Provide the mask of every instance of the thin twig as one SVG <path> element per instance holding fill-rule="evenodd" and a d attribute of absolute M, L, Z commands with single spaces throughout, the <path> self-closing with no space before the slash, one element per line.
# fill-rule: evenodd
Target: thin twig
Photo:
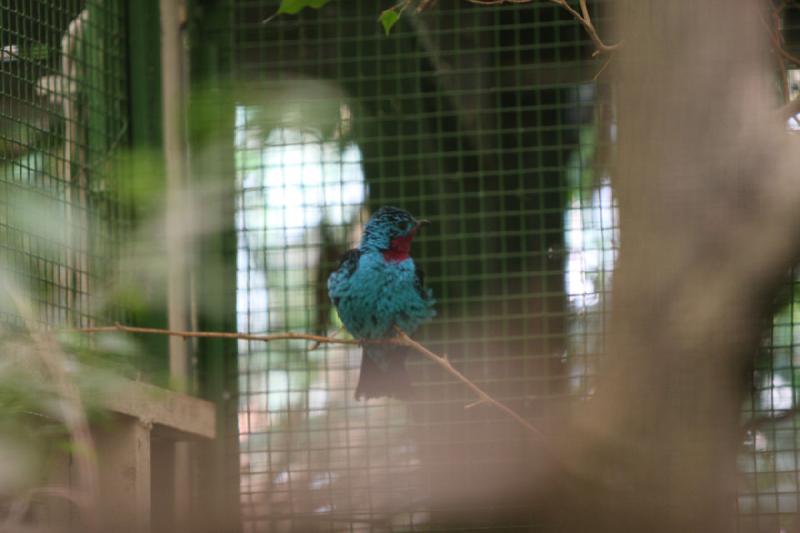
<path fill-rule="evenodd" d="M 776 8 L 770 4 L 771 11 L 768 15 L 771 21 L 766 19 L 763 11 L 759 11 L 759 19 L 769 36 L 772 47 L 776 54 L 775 57 L 777 71 L 781 79 L 781 94 L 786 101 L 789 97 L 789 87 L 787 74 L 786 61 L 792 61 L 792 56 L 785 50 L 783 37 L 781 33 L 781 15 L 782 7 Z"/>
<path fill-rule="evenodd" d="M 242 340 L 248 340 L 268 342 L 282 340 L 308 340 L 323 344 L 335 344 L 356 345 L 363 344 L 359 341 L 352 339 L 338 339 L 319 335 L 291 332 L 263 335 L 232 332 L 179 331 L 166 329 L 128 326 L 116 322 L 113 326 L 77 328 L 67 332 L 87 333 L 126 332 L 130 333 L 163 335 L 186 338 L 220 338 Z"/>
<path fill-rule="evenodd" d="M 411 338 L 401 330 L 397 329 L 397 337 L 390 339 L 392 343 L 410 347 L 454 376 L 476 394 L 481 401 L 492 405 L 506 414 L 526 429 L 538 437 L 543 437 L 542 432 L 528 421 L 512 409 L 501 402 L 495 399 L 470 380 L 454 367 L 447 358 L 439 356 Z"/>
<path fill-rule="evenodd" d="M 559 6 L 569 13 L 583 26 L 596 48 L 595 55 L 608 53 L 620 47 L 622 43 L 606 44 L 600 37 L 593 23 L 588 10 L 587 0 L 579 0 L 580 12 L 574 8 L 565 0 L 545 0 L 548 2 Z M 769 29 L 773 48 L 781 60 L 800 65 L 800 59 L 786 50 L 778 23 L 777 30 Z M 466 0 L 471 3 L 482 5 L 523 4 L 532 2 L 535 0 Z M 773 9 L 773 17 L 779 19 L 781 12 L 785 9 L 787 2 L 783 2 L 780 6 Z"/>
<path fill-rule="evenodd" d="M 360 345 L 368 342 L 385 343 L 408 346 L 423 356 L 436 364 L 455 377 L 473 391 L 478 398 L 478 403 L 470 406 L 477 405 L 481 403 L 488 403 L 503 412 L 527 430 L 538 437 L 543 437 L 542 432 L 508 406 L 495 399 L 452 366 L 448 358 L 439 356 L 411 338 L 399 329 L 396 337 L 389 339 L 377 341 L 362 341 L 350 339 L 337 339 L 318 335 L 290 332 L 262 335 L 249 334 L 234 332 L 178 331 L 156 328 L 133 327 L 117 323 L 113 326 L 80 328 L 69 331 L 87 333 L 122 332 L 174 336 L 186 338 L 222 338 L 268 342 L 280 340 L 308 340 L 323 344 L 333 344 Z"/>
<path fill-rule="evenodd" d="M 783 58 L 796 66 L 800 66 L 800 57 L 794 55 L 787 51 L 780 43 L 780 41 L 773 37 L 773 46 L 776 52 Z"/>
<path fill-rule="evenodd" d="M 611 62 L 614 56 L 613 55 L 609 55 L 608 57 L 601 67 L 592 78 L 593 81 L 597 81 L 600 75 L 604 72 Z"/>
<path fill-rule="evenodd" d="M 784 51 L 785 47 L 785 41 L 781 32 L 781 12 L 775 8 L 772 13 L 772 29 L 773 41 L 778 48 Z M 778 67 L 782 83 L 782 96 L 787 103 L 790 98 L 790 89 L 787 71 L 786 58 L 778 54 L 777 59 Z"/>
<path fill-rule="evenodd" d="M 772 42 L 772 48 L 777 55 L 778 65 L 782 77 L 786 77 L 786 62 L 793 63 L 795 66 L 800 65 L 800 58 L 790 53 L 785 47 L 785 43 L 781 29 L 781 13 L 786 7 L 785 1 L 783 4 L 773 9 L 770 15 L 772 19 L 772 25 L 765 19 L 763 13 L 759 13 L 759 18 L 762 24 L 767 31 Z M 788 93 L 784 88 L 784 94 L 788 99 Z"/>
<path fill-rule="evenodd" d="M 596 49 L 595 55 L 605 54 L 615 50 L 621 46 L 621 43 L 607 44 L 601 39 L 591 19 L 586 2 L 585 0 L 580 0 L 580 12 L 575 9 L 565 0 L 547 0 L 548 2 L 559 6 L 569 13 L 582 25 L 592 41 Z M 529 3 L 535 0 L 466 0 L 471 3 L 481 5 L 501 5 L 506 3 L 513 4 L 520 4 Z"/>
<path fill-rule="evenodd" d="M 585 20 L 590 20 L 590 16 L 589 14 L 587 5 L 586 0 L 579 0 L 579 4 L 581 9 L 582 18 Z"/>
<path fill-rule="evenodd" d="M 418 4 L 415 12 L 420 13 L 430 8 L 435 4 L 437 0 L 420 0 L 419 4 Z"/>
<path fill-rule="evenodd" d="M 412 0 L 400 0 L 399 2 L 391 7 L 383 11 L 388 11 L 392 10 L 397 11 L 401 15 L 411 4 Z"/>

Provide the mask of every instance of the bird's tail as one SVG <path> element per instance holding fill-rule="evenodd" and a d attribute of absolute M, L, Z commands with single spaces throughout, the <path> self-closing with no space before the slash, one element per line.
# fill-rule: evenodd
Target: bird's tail
<path fill-rule="evenodd" d="M 356 400 L 385 397 L 391 397 L 404 400 L 411 396 L 412 390 L 410 380 L 405 365 L 408 348 L 404 346 L 381 344 L 366 344 L 363 350 L 359 381 L 355 394 Z"/>

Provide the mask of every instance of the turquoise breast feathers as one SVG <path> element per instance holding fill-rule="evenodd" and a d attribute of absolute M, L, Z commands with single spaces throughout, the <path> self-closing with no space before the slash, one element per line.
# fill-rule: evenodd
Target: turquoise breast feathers
<path fill-rule="evenodd" d="M 395 335 L 395 326 L 410 335 L 424 322 L 436 315 L 431 290 L 424 287 L 424 276 L 410 255 L 412 241 L 425 221 L 416 219 L 403 209 L 384 207 L 376 212 L 366 224 L 360 246 L 345 253 L 338 268 L 328 278 L 328 294 L 346 329 L 356 338 L 366 340 L 389 338 Z M 359 382 L 355 394 L 356 398 L 372 398 L 386 396 L 404 399 L 411 395 L 411 386 L 404 363 L 408 353 L 408 347 L 387 344 L 365 343 Z"/>
<path fill-rule="evenodd" d="M 423 281 L 412 258 L 396 262 L 387 262 L 379 251 L 360 252 L 352 249 L 343 262 L 342 267 L 331 275 L 328 284 L 330 298 L 336 307 L 343 324 L 354 337 L 366 339 L 375 339 L 394 335 L 392 329 L 395 325 L 408 334 L 412 334 L 424 322 L 436 316 L 431 290 L 423 287 Z"/>

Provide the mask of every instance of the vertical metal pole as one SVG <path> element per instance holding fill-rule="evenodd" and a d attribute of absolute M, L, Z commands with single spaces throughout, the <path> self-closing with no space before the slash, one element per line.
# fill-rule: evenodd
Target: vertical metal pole
<path fill-rule="evenodd" d="M 189 271 L 187 257 L 187 227 L 190 223 L 187 196 L 187 189 L 186 82 L 184 55 L 183 25 L 186 9 L 182 0 L 160 0 L 161 29 L 162 109 L 162 122 L 166 172 L 167 200 L 166 231 L 168 252 L 168 327 L 173 330 L 187 330 L 189 326 Z M 189 531 L 191 511 L 191 468 L 189 443 L 176 443 L 174 461 L 174 531 Z M 181 338 L 171 337 L 169 342 L 170 376 L 173 387 L 185 392 L 189 387 L 189 344 Z"/>
<path fill-rule="evenodd" d="M 185 243 L 182 235 L 186 235 L 186 203 L 184 193 L 186 189 L 187 149 L 186 145 L 184 73 L 183 64 L 183 43 L 180 24 L 180 0 L 160 0 L 162 39 L 161 55 L 162 63 L 162 121 L 166 170 L 167 202 L 166 231 L 168 260 L 168 327 L 173 330 L 186 330 L 188 326 L 188 291 Z M 174 382 L 173 386 L 185 390 L 187 384 L 189 355 L 188 344 L 180 337 L 171 337 L 169 343 L 170 375 Z"/>
<path fill-rule="evenodd" d="M 212 232 L 204 234 L 198 244 L 204 260 L 196 265 L 194 281 L 202 290 L 193 293 L 198 302 L 198 329 L 231 331 L 236 329 L 236 260 L 237 246 L 235 228 L 235 154 L 231 136 L 235 129 L 235 104 L 230 81 L 234 38 L 234 0 L 189 0 L 191 24 L 188 29 L 192 87 L 187 115 L 189 134 L 189 178 L 193 186 L 214 190 L 214 204 L 203 208 L 203 212 L 221 223 Z M 239 446 L 236 415 L 238 409 L 237 380 L 237 341 L 221 339 L 202 339 L 196 343 L 196 382 L 205 398 L 217 404 L 217 437 L 214 442 L 204 444 L 196 459 L 202 467 L 196 470 L 196 504 L 200 509 L 193 515 L 202 517 L 197 532 L 212 533 L 241 533 L 239 490 Z"/>

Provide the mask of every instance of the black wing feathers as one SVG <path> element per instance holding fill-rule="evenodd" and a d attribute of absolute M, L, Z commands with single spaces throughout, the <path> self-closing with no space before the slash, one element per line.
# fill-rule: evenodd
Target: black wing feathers
<path fill-rule="evenodd" d="M 415 270 L 416 276 L 414 286 L 416 290 L 423 300 L 428 300 L 429 295 L 424 286 L 424 272 L 419 265 L 415 265 Z"/>
<path fill-rule="evenodd" d="M 342 267 L 346 267 L 347 269 L 348 276 L 352 276 L 357 268 L 361 253 L 359 249 L 355 248 L 344 253 L 342 257 L 340 262 L 339 269 L 341 270 Z"/>

